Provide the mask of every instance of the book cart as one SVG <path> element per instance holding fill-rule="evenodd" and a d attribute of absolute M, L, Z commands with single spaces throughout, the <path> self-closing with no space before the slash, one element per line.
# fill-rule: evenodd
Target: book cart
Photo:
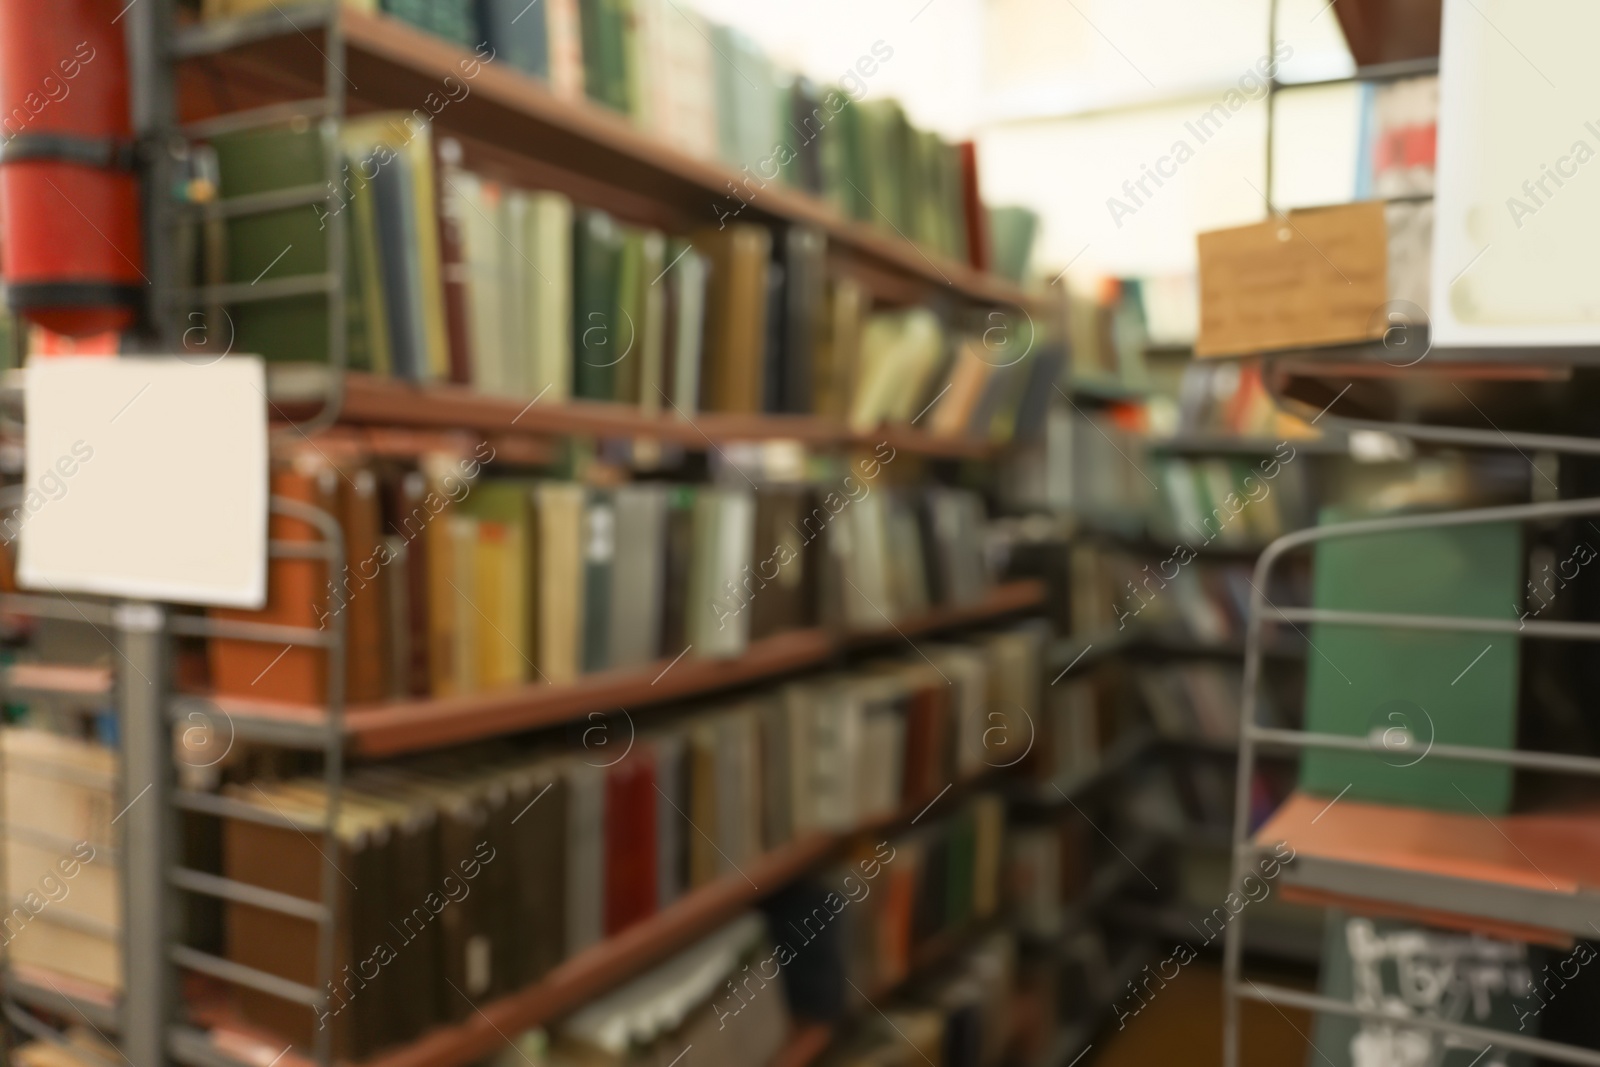
<path fill-rule="evenodd" d="M 1410 765 L 1423 759 L 1503 766 L 1554 775 L 1600 777 L 1600 757 L 1513 748 L 1439 743 L 1407 733 L 1397 739 L 1384 732 L 1366 736 L 1269 727 L 1257 722 L 1263 653 L 1269 630 L 1308 625 L 1387 628 L 1448 633 L 1519 634 L 1533 640 L 1600 642 L 1600 623 L 1348 610 L 1269 604 L 1259 591 L 1283 557 L 1336 539 L 1397 532 L 1600 516 L 1600 499 L 1581 498 L 1342 522 L 1291 533 L 1273 542 L 1258 561 L 1248 626 L 1233 845 L 1233 882 L 1238 884 L 1288 831 L 1297 854 L 1283 866 L 1282 882 L 1309 901 L 1515 940 L 1560 945 L 1594 933 L 1596 894 L 1586 886 L 1583 855 L 1591 846 L 1569 826 L 1546 830 L 1546 843 L 1556 843 L 1533 860 L 1506 832 L 1507 818 L 1384 805 L 1397 833 L 1412 846 L 1413 854 L 1401 859 L 1352 824 L 1342 828 L 1340 806 L 1297 793 L 1256 833 L 1250 827 L 1249 773 L 1265 750 L 1303 754 L 1315 750 L 1396 755 Z M 1585 349 L 1518 353 L 1523 363 L 1501 351 L 1435 351 L 1418 361 L 1377 343 L 1320 351 L 1275 354 L 1268 389 L 1290 410 L 1328 405 L 1328 422 L 1350 430 L 1376 430 L 1423 444 L 1591 456 L 1600 455 L 1596 438 L 1409 422 L 1377 416 L 1406 408 L 1406 386 L 1421 383 L 1563 381 L 1575 366 L 1593 366 L 1600 353 Z M 1242 968 L 1248 918 L 1242 910 L 1228 926 L 1225 947 L 1224 1064 L 1241 1063 L 1241 1002 L 1245 999 L 1386 1025 L 1396 1031 L 1423 1030 L 1455 1039 L 1457 1047 L 1487 1053 L 1491 1047 L 1573 1064 L 1600 1064 L 1600 1052 L 1512 1031 L 1482 1027 L 1452 1019 L 1401 1016 L 1336 998 L 1245 979 Z M 1426 350 L 1426 328 L 1408 327 L 1405 352 Z M 1353 387 L 1360 390 L 1340 414 L 1339 400 Z"/>
<path fill-rule="evenodd" d="M 706 694 L 837 662 L 853 650 L 900 647 L 912 638 L 1034 611 L 1045 598 L 1040 582 L 997 585 L 979 604 L 943 608 L 866 633 L 805 629 L 758 641 L 736 660 L 686 660 L 662 680 L 664 663 L 588 676 L 576 683 L 346 709 L 343 614 L 324 630 L 217 619 L 152 603 L 10 594 L 0 597 L 0 611 L 84 621 L 110 635 L 118 656 L 109 687 L 121 723 L 116 836 L 121 867 L 123 994 L 113 1009 L 6 975 L 3 994 L 7 1019 L 37 1039 L 63 1041 L 24 1006 L 85 1020 L 140 1066 L 239 1067 L 184 1010 L 181 977 L 185 972 L 263 991 L 311 1009 L 324 1008 L 334 973 L 339 874 L 333 858 L 341 782 L 349 756 L 387 756 L 569 722 L 586 716 Z M 545 441 L 569 435 L 664 443 L 703 452 L 728 442 L 797 441 L 816 449 L 850 449 L 867 437 L 814 416 L 704 414 L 683 422 L 597 402 L 525 406 L 451 385 L 423 387 L 347 372 L 342 309 L 348 297 L 342 229 L 329 230 L 326 271 L 250 285 L 180 285 L 180 235 L 200 223 L 331 201 L 339 181 L 339 157 L 330 152 L 326 184 L 222 201 L 181 202 L 167 192 L 184 182 L 187 145 L 202 138 L 300 119 L 338 125 L 352 106 L 407 106 L 451 72 L 467 53 L 394 20 L 350 11 L 336 1 L 286 4 L 259 15 L 180 26 L 171 0 L 144 0 L 125 11 L 136 132 L 144 147 L 153 352 L 215 355 L 192 338 L 196 310 L 310 294 L 327 298 L 330 324 L 327 365 L 268 366 L 268 397 L 276 438 L 290 444 L 337 423 L 418 431 L 475 430 L 522 456 L 548 456 Z M 699 216 L 736 173 L 653 141 L 601 108 L 557 100 L 533 78 L 488 66 L 447 121 L 468 135 L 516 138 L 519 164 L 531 178 L 602 206 L 665 221 Z M 914 808 L 845 835 L 811 833 L 755 860 L 746 878 L 727 877 L 688 893 L 664 911 L 565 961 L 544 979 L 371 1060 L 374 1067 L 464 1067 L 502 1048 L 507 1035 L 552 1020 L 715 928 L 730 914 L 824 861 L 855 833 L 905 825 Z M 973 305 L 1023 307 L 1029 299 L 1019 286 L 953 261 L 935 261 L 909 241 L 842 217 L 815 197 L 773 185 L 752 208 L 761 219 L 806 222 L 822 230 L 848 266 L 891 300 L 913 300 L 935 287 Z M 300 717 L 174 691 L 171 646 L 176 638 L 218 638 L 320 649 L 329 657 L 324 705 Z M 274 818 L 247 804 L 183 785 L 173 734 L 203 734 L 203 745 L 248 742 L 319 754 L 329 803 L 321 826 Z M 305 900 L 182 866 L 180 819 L 185 816 L 252 820 L 292 828 L 321 844 L 321 900 Z M 198 898 L 242 903 L 317 924 L 315 982 L 298 984 L 184 944 L 184 904 Z M 276 496 L 270 514 L 310 525 L 316 541 L 271 541 L 269 557 L 321 560 L 332 570 L 345 558 L 340 526 L 330 513 Z M 942 438 L 910 427 L 887 427 L 870 435 L 930 461 L 983 460 L 996 452 L 986 440 Z M 237 82 L 236 109 L 181 123 L 181 86 L 198 64 L 209 78 Z M 809 1025 L 794 1032 L 777 1063 L 799 1067 L 826 1051 L 833 1028 Z M 320 1029 L 310 1055 L 324 1067 L 334 1062 L 330 1029 Z M 217 325 L 207 312 L 201 334 Z"/>

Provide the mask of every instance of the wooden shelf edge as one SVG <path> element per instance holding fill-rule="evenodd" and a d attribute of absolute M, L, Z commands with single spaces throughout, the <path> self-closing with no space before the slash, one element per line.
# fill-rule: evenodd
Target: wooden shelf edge
<path fill-rule="evenodd" d="M 579 436 L 657 440 L 697 451 L 713 448 L 717 443 L 789 440 L 816 447 L 875 447 L 886 443 L 894 449 L 937 458 L 989 458 L 1005 446 L 978 438 L 942 436 L 908 426 L 888 425 L 869 431 L 857 431 L 815 415 L 698 413 L 688 417 L 647 413 L 630 405 L 592 401 L 541 403 L 481 394 L 452 382 L 422 384 L 354 372 L 346 374 L 341 419 L 348 423 L 452 429 L 471 429 L 490 434 L 552 437 Z M 279 406 L 297 410 L 300 402 L 283 401 Z"/>
<path fill-rule="evenodd" d="M 501 64 L 485 63 L 473 81 L 473 92 L 496 106 L 552 127 L 720 199 L 746 177 L 722 162 L 694 157 L 634 127 L 626 117 L 589 102 L 562 100 L 534 77 Z M 751 200 L 752 209 L 766 215 L 816 226 L 831 239 L 926 282 L 946 285 L 977 301 L 1022 306 L 1033 302 L 1024 287 L 927 250 L 908 239 L 892 236 L 864 221 L 845 218 L 821 199 L 773 181 Z M 339 17 L 347 48 L 363 51 L 376 59 L 433 79 L 460 76 L 459 64 L 470 53 L 392 17 L 340 9 Z"/>
<path fill-rule="evenodd" d="M 731 659 L 664 659 L 639 668 L 599 673 L 562 687 L 539 684 L 446 698 L 424 699 L 346 710 L 343 723 L 350 751 L 367 757 L 385 757 L 557 725 L 589 714 L 659 704 L 763 681 L 827 662 L 843 651 L 887 644 L 938 631 L 988 621 L 1043 604 L 1044 583 L 1030 579 L 995 585 L 980 602 L 940 608 L 882 629 L 840 636 L 819 628 L 784 632 L 753 643 L 744 655 Z M 255 704 L 229 697 L 209 697 L 244 733 L 266 735 L 252 728 L 259 717 L 263 728 L 275 725 L 297 732 L 309 743 L 321 744 L 322 711 L 315 707 Z"/>
<path fill-rule="evenodd" d="M 612 712 L 622 708 L 660 703 L 756 682 L 822 663 L 835 653 L 836 644 L 823 629 L 784 632 L 753 644 L 743 656 L 727 660 L 705 659 L 662 660 L 639 669 L 605 672 L 565 686 L 536 685 L 450 698 L 422 700 L 346 712 L 346 728 L 355 751 L 367 756 L 388 756 L 446 744 L 469 741 L 572 721 L 592 711 Z"/>

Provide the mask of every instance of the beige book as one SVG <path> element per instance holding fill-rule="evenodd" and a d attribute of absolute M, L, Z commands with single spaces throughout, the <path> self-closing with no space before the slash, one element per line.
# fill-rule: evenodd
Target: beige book
<path fill-rule="evenodd" d="M 584 570 L 581 560 L 585 503 L 585 487 L 572 483 L 543 482 L 536 490 L 538 525 L 538 653 L 534 660 L 544 678 L 552 684 L 571 684 L 581 673 L 581 639 L 583 631 L 583 594 Z"/>
<path fill-rule="evenodd" d="M 572 383 L 572 245 L 573 205 L 566 196 L 551 191 L 530 194 L 528 220 L 530 238 L 526 243 L 530 260 L 524 290 L 528 296 L 526 306 L 530 319 L 526 334 L 531 349 L 530 376 L 521 393 L 544 404 L 561 404 L 570 399 Z"/>

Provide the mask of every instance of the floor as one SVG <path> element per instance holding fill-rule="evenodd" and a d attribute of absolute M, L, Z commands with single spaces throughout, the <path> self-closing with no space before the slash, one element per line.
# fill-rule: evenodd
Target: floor
<path fill-rule="evenodd" d="M 1115 1016 L 1103 1027 L 1092 1051 L 1077 1067 L 1221 1067 L 1222 1019 L 1222 977 L 1219 965 L 1201 958 L 1186 966 L 1178 977 L 1157 992 L 1138 1015 L 1126 1017 L 1119 1031 Z M 1243 1038 L 1241 1067 L 1304 1067 L 1312 1021 L 1310 1013 L 1263 1004 L 1247 1001 L 1242 1005 Z"/>

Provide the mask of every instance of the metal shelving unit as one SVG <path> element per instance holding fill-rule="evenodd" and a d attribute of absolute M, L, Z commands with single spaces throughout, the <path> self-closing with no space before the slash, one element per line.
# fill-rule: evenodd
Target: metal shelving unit
<path fill-rule="evenodd" d="M 1269 728 L 1256 723 L 1266 627 L 1299 623 L 1388 627 L 1446 632 L 1517 633 L 1528 639 L 1600 642 L 1600 623 L 1513 620 L 1272 606 L 1271 615 L 1261 591 L 1281 557 L 1335 538 L 1490 523 L 1527 522 L 1600 515 L 1600 499 L 1581 499 L 1348 522 L 1299 531 L 1276 540 L 1257 562 L 1247 635 L 1244 699 L 1239 738 L 1239 770 L 1236 786 L 1232 880 L 1239 884 L 1271 846 L 1253 840 L 1249 828 L 1249 782 L 1260 748 L 1374 750 L 1368 738 Z M 1539 929 L 1587 933 L 1595 894 L 1574 895 L 1384 866 L 1320 859 L 1307 851 L 1284 866 L 1284 883 L 1326 894 Z M 1455 1035 L 1463 1040 L 1528 1052 L 1566 1063 L 1600 1065 L 1600 1052 L 1447 1020 L 1398 1018 L 1328 997 L 1242 980 L 1241 967 L 1248 919 L 1242 912 L 1228 928 L 1224 958 L 1225 992 L 1224 1064 L 1233 1067 L 1240 1062 L 1240 1001 L 1248 999 Z M 1600 777 L 1600 757 L 1436 744 L 1427 753 L 1437 759 L 1499 763 L 1527 770 Z M 1396 423 L 1389 432 L 1404 433 L 1408 428 Z"/>

